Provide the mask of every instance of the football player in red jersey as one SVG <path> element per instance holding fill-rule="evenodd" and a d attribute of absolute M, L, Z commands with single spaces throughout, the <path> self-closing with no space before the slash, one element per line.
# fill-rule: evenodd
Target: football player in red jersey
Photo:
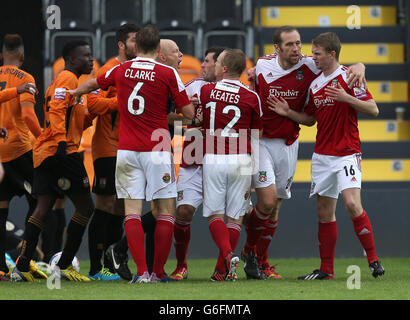
<path fill-rule="evenodd" d="M 239 79 L 246 66 L 246 57 L 240 49 L 227 49 L 220 54 L 215 65 L 216 75 L 223 79 L 215 83 L 206 84 L 202 87 L 198 98 L 203 108 L 203 127 L 205 134 L 205 146 L 203 164 L 203 215 L 208 218 L 209 227 L 212 237 L 219 249 L 223 263 L 217 263 L 211 281 L 237 280 L 236 269 L 239 263 L 239 257 L 233 253 L 239 240 L 242 218 L 247 213 L 250 203 L 250 191 L 252 174 L 251 147 L 251 130 L 256 130 L 258 137 L 262 126 L 260 118 L 262 113 L 260 101 L 258 95 L 241 83 Z M 223 220 L 226 214 L 228 223 Z"/>
<path fill-rule="evenodd" d="M 171 150 L 171 143 L 167 118 L 167 104 L 170 93 L 178 110 L 187 118 L 191 120 L 194 116 L 194 108 L 189 100 L 182 82 L 176 70 L 171 67 L 160 64 L 155 60 L 158 56 L 160 40 L 159 31 L 153 26 L 146 26 L 136 33 L 137 58 L 131 60 L 115 67 L 95 80 L 90 80 L 71 93 L 77 96 L 99 88 L 105 89 L 114 85 L 117 89 L 118 108 L 121 118 L 119 132 L 119 141 L 117 157 L 116 184 L 118 197 L 125 199 L 125 230 L 130 251 L 137 266 L 137 273 L 130 283 L 155 282 L 166 282 L 170 280 L 166 275 L 164 269 L 171 247 L 174 222 L 174 200 L 176 196 L 176 187 L 175 170 Z M 141 224 L 141 215 L 143 199 L 149 201 L 153 200 L 153 211 L 157 216 L 157 222 L 155 230 L 155 252 L 153 272 L 149 275 L 146 263 L 144 244 L 144 234 Z"/>
<path fill-rule="evenodd" d="M 355 232 L 366 253 L 369 266 L 374 277 L 383 276 L 384 270 L 377 256 L 373 236 L 372 226 L 366 212 L 362 207 L 361 198 L 361 153 L 357 117 L 359 112 L 376 118 L 379 112 L 377 105 L 364 84 L 354 84 L 351 89 L 348 85 L 347 67 L 339 64 L 339 55 L 341 48 L 340 40 L 335 33 L 329 32 L 318 35 L 313 41 L 312 50 L 314 64 L 323 72 L 310 84 L 308 101 L 303 112 L 298 112 L 290 108 L 288 102 L 283 98 L 272 97 L 267 100 L 272 110 L 297 122 L 307 125 L 312 125 L 317 122 L 317 132 L 315 148 L 312 158 L 312 182 L 310 197 L 316 195 L 317 201 L 317 210 L 319 221 L 318 235 L 321 263 L 320 268 L 307 275 L 299 277 L 300 280 L 321 280 L 334 278 L 334 258 L 337 236 L 337 228 L 335 212 L 339 193 L 341 193 L 347 210 L 352 220 Z"/>
<path fill-rule="evenodd" d="M 187 123 L 186 139 L 183 144 L 182 156 L 177 183 L 176 218 L 174 232 L 174 242 L 177 265 L 170 277 L 176 280 L 182 280 L 188 277 L 187 253 L 191 236 L 191 223 L 197 208 L 201 205 L 203 200 L 202 183 L 202 154 L 198 155 L 195 149 L 188 152 L 188 145 L 194 142 L 197 137 L 202 140 L 202 134 L 198 131 L 201 127 L 202 121 L 202 105 L 195 105 L 195 118 L 191 123 Z M 211 82 L 223 79 L 221 78 L 217 79 L 215 73 L 215 66 L 218 56 L 222 53 L 225 48 L 221 47 L 212 47 L 206 50 L 204 60 L 202 64 L 203 74 L 185 84 L 187 93 L 189 96 L 197 99 L 202 86 Z"/>
<path fill-rule="evenodd" d="M 273 38 L 275 54 L 261 57 L 257 62 L 255 70 L 255 89 L 261 100 L 263 113 L 262 120 L 264 129 L 259 148 L 259 170 L 253 177 L 253 186 L 256 191 L 257 203 L 249 216 L 247 227 L 247 240 L 242 253 L 242 258 L 246 261 L 244 269 L 249 279 L 276 279 L 281 277 L 269 263 L 268 258 L 268 248 L 278 226 L 279 210 L 283 199 L 291 199 L 291 187 L 296 168 L 298 149 L 299 124 L 290 119 L 279 115 L 268 108 L 267 97 L 281 97 L 287 101 L 291 109 L 301 111 L 304 105 L 309 86 L 320 72 L 312 58 L 301 55 L 301 39 L 298 30 L 291 26 L 284 26 L 276 29 Z M 351 67 L 351 83 L 364 78 L 364 65 L 360 63 Z"/>

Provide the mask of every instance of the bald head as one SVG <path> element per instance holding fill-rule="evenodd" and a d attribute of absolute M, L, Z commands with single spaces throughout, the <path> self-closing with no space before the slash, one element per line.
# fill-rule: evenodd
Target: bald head
<path fill-rule="evenodd" d="M 183 55 L 179 50 L 179 48 L 177 44 L 173 40 L 169 39 L 161 39 L 160 42 L 160 51 L 157 60 L 162 63 L 172 67 L 177 70 L 179 69 L 179 66 L 182 61 L 182 57 Z"/>

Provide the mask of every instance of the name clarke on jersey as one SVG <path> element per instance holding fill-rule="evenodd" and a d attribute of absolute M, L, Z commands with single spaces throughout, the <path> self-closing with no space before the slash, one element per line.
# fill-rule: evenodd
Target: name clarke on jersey
<path fill-rule="evenodd" d="M 141 80 L 155 81 L 155 73 L 154 71 L 150 71 L 137 69 L 129 68 L 130 69 L 126 69 L 124 76 L 128 78 L 133 79 L 137 78 Z"/>

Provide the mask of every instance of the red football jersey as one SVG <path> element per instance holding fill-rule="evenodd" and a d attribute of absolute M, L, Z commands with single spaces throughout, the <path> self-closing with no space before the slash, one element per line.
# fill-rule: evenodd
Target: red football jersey
<path fill-rule="evenodd" d="M 251 153 L 250 129 L 262 129 L 261 117 L 262 113 L 260 101 L 258 96 L 255 92 L 250 90 L 238 80 L 231 80 L 225 79 L 216 83 L 212 83 L 205 85 L 201 88 L 199 99 L 203 108 L 203 127 L 205 135 L 205 148 L 204 153 L 219 154 L 238 154 Z"/>
<path fill-rule="evenodd" d="M 347 93 L 359 99 L 365 101 L 373 98 L 372 96 L 364 85 L 350 89 L 347 87 L 347 74 L 346 76 L 347 67 L 341 65 L 337 70 L 327 77 L 322 73 L 312 83 L 309 90 L 309 95 L 307 104 L 304 110 L 307 114 L 315 116 L 317 121 L 317 133 L 316 138 L 315 153 L 334 156 L 344 156 L 356 153 L 360 153 L 360 143 L 357 116 L 358 112 L 347 103 L 335 101 L 325 95 L 324 91 L 326 87 L 336 87 L 339 82 L 342 87 Z"/>
<path fill-rule="evenodd" d="M 143 152 L 156 151 L 171 151 L 171 141 L 167 119 L 167 104 L 170 94 L 173 99 L 178 109 L 190 104 L 185 88 L 177 72 L 171 67 L 159 63 L 152 59 L 139 57 L 123 63 L 111 69 L 96 79 L 101 89 L 105 90 L 110 86 L 115 86 L 117 90 L 118 107 L 120 115 L 119 140 L 118 149 Z"/>
<path fill-rule="evenodd" d="M 320 72 L 316 67 L 312 57 L 302 56 L 297 64 L 288 70 L 284 70 L 280 65 L 278 61 L 278 57 L 275 53 L 274 55 L 265 56 L 258 59 L 256 66 L 256 85 L 255 89 L 261 99 L 263 114 L 262 120 L 263 124 L 263 136 L 269 138 L 278 138 L 285 139 L 288 145 L 292 144 L 298 137 L 300 128 L 298 124 L 288 118 L 279 115 L 275 112 L 269 109 L 266 101 L 269 96 L 283 97 L 288 103 L 291 109 L 299 112 L 302 111 L 310 85 Z"/>

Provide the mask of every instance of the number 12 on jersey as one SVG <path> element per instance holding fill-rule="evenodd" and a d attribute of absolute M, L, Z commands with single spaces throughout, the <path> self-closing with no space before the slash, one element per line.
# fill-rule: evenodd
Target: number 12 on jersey
<path fill-rule="evenodd" d="M 224 114 L 228 114 L 232 109 L 234 112 L 234 116 L 231 120 L 224 128 L 221 133 L 221 137 L 236 138 L 240 137 L 238 132 L 231 132 L 236 130 L 232 130 L 232 129 L 236 123 L 237 123 L 241 116 L 241 111 L 239 107 L 235 105 L 226 105 L 222 110 L 223 115 Z M 215 119 L 217 102 L 213 101 L 206 103 L 206 108 L 210 108 L 210 120 L 209 133 L 211 136 L 215 136 Z"/>

